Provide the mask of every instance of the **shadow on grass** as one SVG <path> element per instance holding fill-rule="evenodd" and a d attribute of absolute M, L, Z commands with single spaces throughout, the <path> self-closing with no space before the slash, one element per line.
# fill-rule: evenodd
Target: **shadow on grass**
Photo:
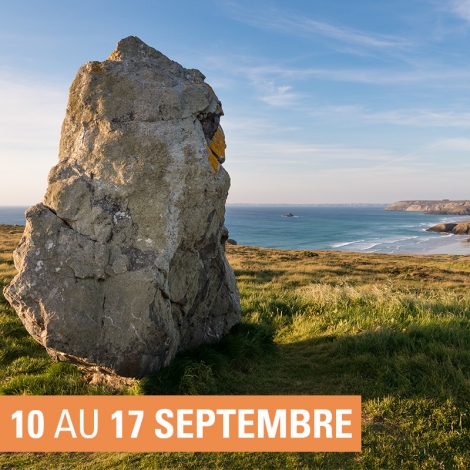
<path fill-rule="evenodd" d="M 169 367 L 141 381 L 141 391 L 145 394 L 264 394 L 361 395 L 364 400 L 394 396 L 398 398 L 425 398 L 441 400 L 451 399 L 464 404 L 470 404 L 470 332 L 457 323 L 443 324 L 438 323 L 428 326 L 412 326 L 403 332 L 386 329 L 370 331 L 355 335 L 337 337 L 329 335 L 287 344 L 274 345 L 270 329 L 264 326 L 243 324 L 217 344 L 209 346 L 203 346 L 179 355 Z M 250 387 L 245 389 L 248 382 Z"/>
<path fill-rule="evenodd" d="M 293 343 L 281 345 L 278 377 L 283 377 L 282 381 L 276 381 L 279 393 L 344 395 L 348 394 L 361 395 L 366 400 L 393 396 L 401 398 L 424 398 L 444 400 L 451 399 L 470 405 L 470 330 L 462 328 L 457 322 L 453 324 L 437 324 L 426 326 L 411 326 L 405 331 L 382 329 L 354 335 L 335 337 L 330 335 Z"/>
<path fill-rule="evenodd" d="M 216 468 L 222 468 L 234 458 L 241 469 L 252 467 L 255 459 L 260 468 L 467 468 L 470 461 L 470 331 L 457 321 L 444 323 L 437 320 L 432 324 L 421 326 L 411 326 L 405 330 L 382 329 L 344 336 L 327 335 L 301 341 L 275 346 L 268 330 L 256 325 L 241 324 L 236 331 L 216 345 L 198 348 L 177 357 L 170 367 L 142 381 L 142 392 L 148 394 L 173 394 L 362 395 L 364 406 L 363 444 L 366 451 L 360 454 L 342 453 L 237 454 L 218 454 L 217 467 L 210 454 L 199 454 L 195 462 L 184 468 L 196 468 L 203 462 Z M 184 461 L 186 454 L 176 454 Z"/>
<path fill-rule="evenodd" d="M 213 394 L 232 394 L 238 392 L 233 382 L 239 375 L 249 375 L 257 364 L 267 364 L 277 358 L 277 349 L 273 339 L 273 330 L 266 326 L 254 324 L 241 323 L 233 328 L 229 334 L 216 344 L 202 346 L 179 354 L 170 366 L 149 377 L 142 380 L 140 386 L 143 394 L 196 394 L 200 395 Z"/>

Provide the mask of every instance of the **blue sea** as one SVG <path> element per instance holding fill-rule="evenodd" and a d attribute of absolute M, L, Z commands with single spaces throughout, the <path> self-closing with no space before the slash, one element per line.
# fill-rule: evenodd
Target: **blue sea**
<path fill-rule="evenodd" d="M 0 206 L 0 224 L 19 225 L 25 225 L 25 217 L 24 213 L 29 208 L 25 206 Z"/>
<path fill-rule="evenodd" d="M 235 239 L 238 244 L 272 248 L 306 250 L 331 250 L 386 253 L 421 254 L 463 254 L 470 255 L 470 243 L 465 241 L 470 237 L 426 232 L 426 228 L 439 223 L 463 220 L 468 220 L 470 216 L 456 216 L 426 215 L 415 212 L 405 212 L 383 211 L 386 206 L 318 205 L 313 206 L 263 205 L 226 205 L 226 224 L 231 238 Z M 0 207 L 0 223 L 25 225 L 24 213 L 27 207 Z M 295 217 L 282 217 L 290 211 Z"/>
<path fill-rule="evenodd" d="M 465 242 L 470 236 L 462 236 L 425 232 L 427 228 L 439 223 L 463 220 L 468 220 L 470 216 L 455 216 L 427 215 L 416 212 L 406 212 L 384 211 L 385 205 L 357 206 L 347 205 L 283 206 L 227 205 L 226 222 L 230 237 L 236 240 L 238 244 L 273 248 L 305 250 L 331 250 L 386 253 L 429 254 L 470 254 L 470 243 Z M 283 217 L 283 214 L 292 213 L 295 217 Z"/>

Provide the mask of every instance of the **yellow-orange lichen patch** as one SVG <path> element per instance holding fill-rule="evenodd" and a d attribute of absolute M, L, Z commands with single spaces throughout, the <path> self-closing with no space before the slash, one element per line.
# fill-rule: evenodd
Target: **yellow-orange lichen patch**
<path fill-rule="evenodd" d="M 212 152 L 210 148 L 206 145 L 206 149 L 208 153 L 208 159 L 212 166 L 214 170 L 215 176 L 217 175 L 219 168 L 219 166 L 220 164 L 218 160 Z"/>
<path fill-rule="evenodd" d="M 101 62 L 92 62 L 91 71 L 92 72 L 97 72 L 102 70 L 103 66 Z"/>
<path fill-rule="evenodd" d="M 117 61 L 121 60 L 121 58 L 120 53 L 116 50 L 111 53 L 107 60 L 113 61 Z"/>
<path fill-rule="evenodd" d="M 213 152 L 216 156 L 220 158 L 225 157 L 225 151 L 226 147 L 225 138 L 223 131 L 220 125 L 219 126 L 216 132 L 213 137 L 209 144 L 210 147 Z"/>

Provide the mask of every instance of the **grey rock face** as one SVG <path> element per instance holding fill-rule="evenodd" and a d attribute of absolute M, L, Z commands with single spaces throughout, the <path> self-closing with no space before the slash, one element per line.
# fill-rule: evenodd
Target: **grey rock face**
<path fill-rule="evenodd" d="M 107 61 L 87 63 L 81 67 L 72 85 L 61 135 L 59 162 L 50 172 L 48 188 L 43 202 L 28 209 L 26 230 L 14 256 L 18 274 L 4 292 L 32 336 L 56 359 L 103 367 L 124 376 L 141 377 L 168 365 L 178 351 L 218 340 L 241 319 L 240 299 L 233 272 L 226 259 L 224 249 L 228 234 L 224 224 L 225 203 L 230 183 L 229 176 L 222 166 L 225 148 L 224 135 L 219 122 L 223 107 L 199 70 L 185 69 L 135 37 L 129 37 L 120 41 Z"/>

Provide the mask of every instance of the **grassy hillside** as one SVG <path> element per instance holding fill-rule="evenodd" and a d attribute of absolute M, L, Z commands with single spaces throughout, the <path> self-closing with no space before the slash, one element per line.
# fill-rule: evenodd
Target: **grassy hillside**
<path fill-rule="evenodd" d="M 227 246 L 228 256 L 237 276 L 244 311 L 242 324 L 217 345 L 199 348 L 181 355 L 170 367 L 142 381 L 103 380 L 91 374 L 83 374 L 73 366 L 52 363 L 42 349 L 28 335 L 0 293 L 0 394 L 108 394 L 121 393 L 144 394 L 360 394 L 363 398 L 363 451 L 359 453 L 210 453 L 104 454 L 57 453 L 45 454 L 0 454 L 0 468 L 161 468 L 170 469 L 223 468 L 304 469 L 311 468 L 395 468 L 411 469 L 470 468 L 470 257 L 446 255 L 424 256 L 405 256 L 333 252 L 285 251 L 238 246 Z M 0 225 L 0 286 L 4 286 L 14 274 L 11 252 L 20 235 L 21 229 Z"/>

